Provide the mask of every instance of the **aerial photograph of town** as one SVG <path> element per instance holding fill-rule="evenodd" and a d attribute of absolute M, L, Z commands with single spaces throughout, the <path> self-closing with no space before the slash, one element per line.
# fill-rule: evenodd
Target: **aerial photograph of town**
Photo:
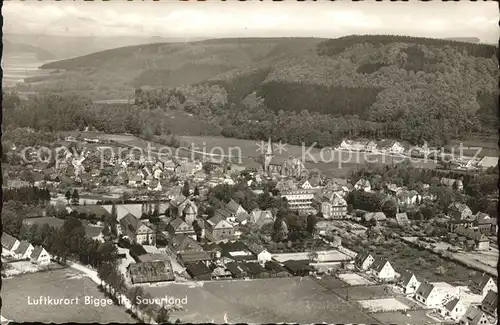
<path fill-rule="evenodd" d="M 112 323 L 312 324 L 497 325 L 499 155 L 499 11 L 497 2 L 205 1 L 11 1 L 3 2 L 2 98 L 1 323 Z"/>

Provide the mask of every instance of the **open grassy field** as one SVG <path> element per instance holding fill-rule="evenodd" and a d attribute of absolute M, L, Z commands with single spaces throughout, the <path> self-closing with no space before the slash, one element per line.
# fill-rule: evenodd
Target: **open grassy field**
<path fill-rule="evenodd" d="M 405 324 L 420 325 L 439 324 L 440 322 L 428 316 L 429 310 L 418 310 L 414 311 L 398 311 L 377 313 L 370 314 L 374 317 L 381 322 L 387 324 Z"/>
<path fill-rule="evenodd" d="M 135 321 L 125 312 L 125 308 L 112 305 L 108 306 L 95 307 L 90 304 L 85 305 L 84 296 L 91 296 L 98 298 L 104 298 L 103 294 L 99 292 L 94 282 L 69 269 L 62 269 L 54 271 L 24 275 L 2 281 L 2 317 L 18 322 L 66 323 L 64 322 L 89 323 L 93 322 L 102 323 L 116 322 L 121 323 L 130 323 Z M 79 304 L 57 306 L 53 305 L 28 305 L 28 296 L 31 301 L 41 296 L 56 298 L 72 298 L 79 297 Z"/>
<path fill-rule="evenodd" d="M 154 296 L 159 297 L 167 295 L 179 298 L 187 297 L 188 302 L 183 311 L 174 313 L 173 318 L 179 318 L 184 322 L 213 322 L 220 323 L 225 322 L 224 315 L 229 323 L 276 323 L 280 322 L 317 323 L 321 322 L 336 323 L 365 323 L 376 324 L 376 320 L 366 314 L 354 305 L 344 300 L 309 277 L 291 277 L 289 278 L 252 280 L 244 281 L 223 281 L 205 282 L 202 287 L 189 288 L 187 285 L 171 284 L 165 286 L 146 289 Z"/>

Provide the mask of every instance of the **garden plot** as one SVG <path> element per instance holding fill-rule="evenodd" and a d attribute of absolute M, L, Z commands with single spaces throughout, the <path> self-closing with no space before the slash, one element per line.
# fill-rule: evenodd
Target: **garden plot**
<path fill-rule="evenodd" d="M 406 310 L 410 308 L 403 303 L 394 298 L 384 298 L 382 299 L 359 300 L 358 302 L 362 307 L 367 309 L 371 312 L 378 312 L 397 311 Z"/>
<path fill-rule="evenodd" d="M 344 274 L 338 274 L 337 276 L 343 281 L 347 283 L 352 286 L 369 285 L 375 284 L 374 283 L 367 279 L 357 274 L 353 273 L 346 273 Z"/>

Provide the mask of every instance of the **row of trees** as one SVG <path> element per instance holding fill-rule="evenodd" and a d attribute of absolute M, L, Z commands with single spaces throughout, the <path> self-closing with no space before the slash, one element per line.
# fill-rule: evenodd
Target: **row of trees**
<path fill-rule="evenodd" d="M 11 200 L 30 203 L 47 202 L 51 200 L 50 191 L 46 188 L 41 188 L 34 186 L 26 186 L 28 187 L 10 188 L 4 189 L 2 194 L 3 198 L 2 199 L 4 202 L 11 201 Z"/>

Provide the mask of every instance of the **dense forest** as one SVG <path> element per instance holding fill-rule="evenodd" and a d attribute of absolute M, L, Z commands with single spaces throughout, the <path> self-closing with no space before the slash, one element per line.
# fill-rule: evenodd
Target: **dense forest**
<path fill-rule="evenodd" d="M 444 40 L 386 35 L 346 36 L 330 40 L 306 38 L 288 39 L 235 39 L 203 41 L 186 44 L 154 44 L 110 50 L 68 60 L 50 63 L 47 68 L 68 70 L 46 86 L 64 92 L 65 87 L 81 89 L 88 95 L 120 93 L 135 97 L 135 104 L 112 108 L 92 105 L 89 99 L 79 99 L 81 111 L 75 110 L 74 117 L 65 109 L 57 110 L 72 122 L 48 123 L 54 115 L 45 122 L 42 115 L 17 109 L 20 113 L 35 116 L 17 117 L 18 123 L 43 129 L 81 127 L 88 123 L 103 131 L 114 132 L 121 130 L 135 134 L 161 134 L 165 132 L 179 134 L 209 134 L 250 139 L 264 139 L 269 137 L 295 144 L 316 142 L 320 146 L 333 146 L 346 137 L 392 138 L 420 144 L 426 141 L 435 145 L 443 145 L 454 139 L 497 136 L 498 124 L 498 50 L 496 46 Z M 194 119 L 198 126 L 192 127 Z"/>

